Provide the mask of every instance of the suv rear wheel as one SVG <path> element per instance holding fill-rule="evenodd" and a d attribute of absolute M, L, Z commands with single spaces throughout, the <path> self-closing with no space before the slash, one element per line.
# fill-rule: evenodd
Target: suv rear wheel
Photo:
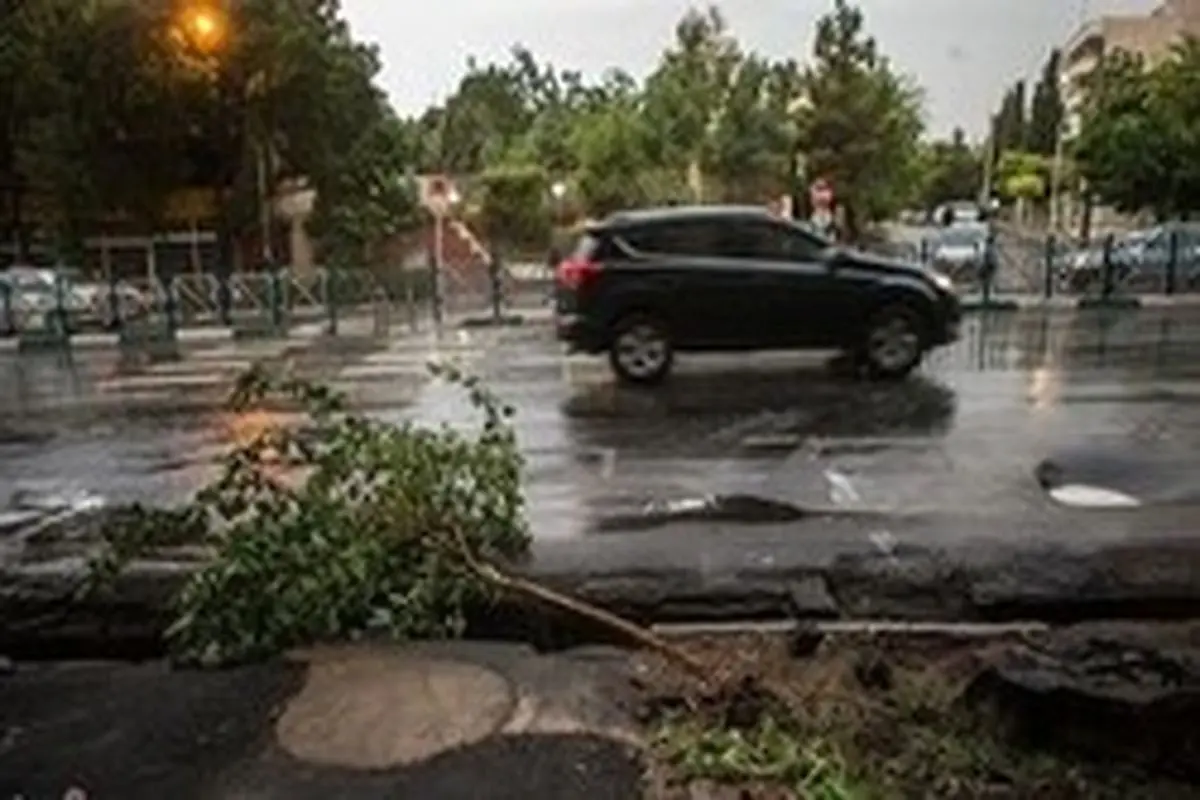
<path fill-rule="evenodd" d="M 626 383 L 641 385 L 648 385 L 660 382 L 668 375 L 673 364 L 674 352 L 666 326 L 653 316 L 638 314 L 621 319 L 615 327 L 609 351 L 610 364 L 618 379 Z"/>
<path fill-rule="evenodd" d="M 903 303 L 886 307 L 873 316 L 868 324 L 861 347 L 860 360 L 865 365 L 870 376 L 882 379 L 899 379 L 905 377 L 918 366 L 924 355 L 923 323 L 919 315 Z"/>

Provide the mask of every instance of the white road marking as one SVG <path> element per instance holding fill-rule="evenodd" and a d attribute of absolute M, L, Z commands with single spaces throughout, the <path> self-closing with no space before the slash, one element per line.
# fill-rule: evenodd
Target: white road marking
<path fill-rule="evenodd" d="M 617 448 L 606 448 L 602 451 L 601 460 L 601 468 L 600 473 L 603 480 L 608 481 L 614 477 L 617 458 Z"/>
<path fill-rule="evenodd" d="M 139 375 L 101 381 L 96 386 L 102 392 L 122 392 L 128 390 L 149 389 L 228 387 L 229 375 L 219 373 L 203 373 L 201 374 L 187 374 Z"/>
<path fill-rule="evenodd" d="M 863 501 L 861 496 L 849 476 L 834 469 L 826 469 L 823 474 L 830 486 L 830 500 L 837 505 L 861 505 Z"/>

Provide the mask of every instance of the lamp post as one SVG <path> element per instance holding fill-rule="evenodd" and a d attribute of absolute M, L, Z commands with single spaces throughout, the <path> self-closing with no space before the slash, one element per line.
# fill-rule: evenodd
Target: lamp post
<path fill-rule="evenodd" d="M 562 222 L 563 212 L 563 203 L 567 190 L 566 183 L 560 180 L 553 183 L 550 188 L 550 193 L 554 203 L 555 223 Z"/>

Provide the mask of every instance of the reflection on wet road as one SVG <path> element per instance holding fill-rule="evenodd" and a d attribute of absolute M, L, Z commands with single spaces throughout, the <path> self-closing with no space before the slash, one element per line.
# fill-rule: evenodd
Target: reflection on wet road
<path fill-rule="evenodd" d="M 779 525 L 778 510 L 855 512 L 865 518 L 940 514 L 953 519 L 998 520 L 1031 530 L 1062 528 L 1063 509 L 1039 485 L 1038 464 L 1057 454 L 1070 474 L 1057 480 L 1117 482 L 1144 497 L 1143 504 L 1180 507 L 1200 502 L 1200 471 L 1192 454 L 1200 440 L 1200 310 L 1174 309 L 1119 313 L 1026 312 L 969 318 L 961 342 L 934 355 L 919 376 L 903 383 L 877 386 L 837 376 L 821 358 L 796 353 L 683 359 L 677 376 L 656 391 L 615 387 L 602 359 L 564 358 L 544 325 L 500 331 L 453 332 L 440 340 L 395 341 L 390 345 L 275 354 L 299 362 L 312 376 L 336 381 L 379 416 L 455 422 L 468 410 L 455 389 L 422 381 L 422 363 L 432 355 L 459 359 L 517 407 L 518 434 L 527 457 L 531 522 L 540 541 L 612 538 L 624 519 L 640 531 L 684 517 L 694 525 L 728 525 L 739 519 Z M 233 351 L 205 356 L 211 365 L 202 370 L 180 364 L 152 373 L 166 380 L 136 380 L 147 368 L 124 368 L 108 356 L 94 354 L 66 363 L 41 356 L 12 356 L 0 364 L 0 485 L 8 492 L 21 483 L 50 480 L 127 499 L 164 500 L 187 493 L 234 433 L 236 421 L 208 412 L 149 414 L 226 380 L 251 354 Z M 122 380 L 148 396 L 88 414 L 86 408 Z M 61 394 L 84 398 L 60 425 L 39 408 Z M 745 502 L 705 510 L 704 497 L 751 498 Z"/>

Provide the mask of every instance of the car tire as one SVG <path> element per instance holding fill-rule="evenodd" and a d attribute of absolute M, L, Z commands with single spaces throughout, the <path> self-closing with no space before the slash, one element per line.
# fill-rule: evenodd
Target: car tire
<path fill-rule="evenodd" d="M 920 314 L 907 305 L 900 303 L 884 307 L 872 316 L 864 331 L 858 355 L 859 360 L 869 377 L 878 380 L 897 380 L 905 378 L 921 363 L 926 351 L 926 326 Z"/>
<path fill-rule="evenodd" d="M 609 352 L 610 365 L 617 378 L 623 383 L 642 386 L 654 385 L 664 380 L 673 368 L 674 350 L 668 328 L 660 319 L 648 314 L 635 314 L 623 318 L 614 326 Z"/>

